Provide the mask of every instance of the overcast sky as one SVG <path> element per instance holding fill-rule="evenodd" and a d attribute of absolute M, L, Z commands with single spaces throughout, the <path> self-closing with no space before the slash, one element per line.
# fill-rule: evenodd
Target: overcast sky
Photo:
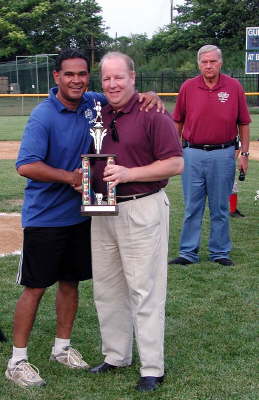
<path fill-rule="evenodd" d="M 161 28 L 170 23 L 171 13 L 171 0 L 97 0 L 97 3 L 102 7 L 103 11 L 102 15 L 105 22 L 105 25 L 111 27 L 108 31 L 109 36 L 115 38 L 117 32 L 117 36 L 129 36 L 132 34 L 130 33 L 137 34 L 147 33 L 149 38 Z M 173 6 L 183 4 L 183 0 L 173 0 Z"/>

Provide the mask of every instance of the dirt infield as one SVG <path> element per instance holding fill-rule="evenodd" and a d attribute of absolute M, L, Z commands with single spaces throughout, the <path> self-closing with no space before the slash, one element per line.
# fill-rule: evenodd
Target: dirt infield
<path fill-rule="evenodd" d="M 20 142 L 12 141 L 4 141 L 0 142 L 0 159 L 16 159 L 16 158 L 18 151 Z M 254 141 L 250 143 L 250 159 L 257 160 L 259 161 L 259 141 Z"/>
<path fill-rule="evenodd" d="M 20 142 L 16 141 L 1 141 L 0 144 L 0 159 L 9 159 L 14 160 L 16 159 L 19 148 Z"/>
<path fill-rule="evenodd" d="M 20 214 L 8 214 L 0 213 L 0 235 L 1 239 L 0 244 L 0 257 L 9 254 L 19 254 L 20 252 L 22 241 L 22 232 L 20 218 Z"/>
<path fill-rule="evenodd" d="M 0 256 L 8 254 L 19 253 L 21 248 L 22 240 L 22 230 L 20 224 L 20 215 L 16 214 L 0 214 L 0 235 L 1 239 L 0 244 Z M 10 141 L 11 142 L 6 141 L 4 142 L 0 142 L 0 159 L 6 159 L 15 160 L 18 152 L 20 142 Z M 259 141 L 255 141 L 250 143 L 250 159 L 257 160 L 259 161 Z"/>

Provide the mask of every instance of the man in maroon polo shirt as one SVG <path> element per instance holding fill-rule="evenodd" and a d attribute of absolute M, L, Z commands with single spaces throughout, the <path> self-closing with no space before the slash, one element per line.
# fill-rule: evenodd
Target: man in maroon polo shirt
<path fill-rule="evenodd" d="M 107 181 L 112 182 L 117 190 L 117 201 L 119 205 L 119 216 L 100 216 L 92 218 L 92 245 L 94 296 L 100 324 L 104 362 L 91 370 L 92 373 L 104 373 L 119 367 L 130 366 L 132 358 L 133 326 L 138 347 L 141 365 L 140 372 L 141 377 L 136 388 L 139 392 L 154 390 L 164 379 L 164 312 L 166 296 L 169 201 L 163 189 L 166 185 L 170 176 L 180 174 L 183 169 L 182 151 L 177 133 L 172 119 L 168 113 L 162 114 L 152 110 L 147 113 L 139 111 L 138 96 L 135 90 L 135 80 L 134 63 L 128 56 L 121 53 L 113 52 L 105 55 L 101 62 L 101 75 L 103 90 L 109 103 L 102 111 L 104 126 L 109 132 L 104 138 L 102 146 L 102 153 L 117 153 L 116 165 L 104 167 L 101 162 L 95 164 L 94 189 L 105 196 Z"/>
<path fill-rule="evenodd" d="M 186 265 L 199 262 L 198 254 L 200 242 L 201 226 L 207 196 L 211 219 L 209 245 L 209 260 L 227 266 L 235 265 L 228 255 L 232 247 L 229 232 L 229 220 L 228 199 L 233 187 L 235 172 L 235 140 L 238 134 L 241 142 L 241 155 L 238 168 L 246 173 L 248 167 L 249 131 L 250 120 L 243 88 L 238 81 L 220 72 L 222 64 L 222 56 L 221 51 L 218 47 L 211 45 L 205 45 L 198 52 L 198 64 L 201 75 L 185 81 L 180 90 L 173 116 L 180 135 L 183 141 L 185 166 L 182 177 L 185 205 L 185 213 L 183 227 L 181 236 L 179 257 L 168 262 L 174 264 Z"/>

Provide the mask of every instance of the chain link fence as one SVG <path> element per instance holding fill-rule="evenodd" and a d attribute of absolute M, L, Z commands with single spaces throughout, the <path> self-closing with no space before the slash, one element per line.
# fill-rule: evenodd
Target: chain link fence
<path fill-rule="evenodd" d="M 17 56 L 16 61 L 5 63 L 0 63 L 0 115 L 28 115 L 36 104 L 42 100 L 41 94 L 47 95 L 49 89 L 55 85 L 52 74 L 54 68 L 55 58 L 56 54 L 42 54 L 33 56 Z M 164 73 L 158 72 L 137 72 L 136 86 L 139 91 L 143 92 L 152 90 L 158 93 L 177 93 L 182 83 L 187 79 L 197 75 L 197 71 L 189 71 L 178 73 L 173 71 Z M 233 77 L 239 80 L 247 93 L 259 93 L 259 74 L 253 74 L 247 75 L 239 73 L 228 73 Z M 89 90 L 101 92 L 101 85 L 98 73 L 92 73 Z M 251 95 L 247 97 L 248 105 L 252 107 L 259 106 L 259 95 Z M 23 94 L 32 96 L 20 96 Z M 171 97 L 172 102 L 175 98 Z M 167 99 L 171 99 L 168 95 Z"/>

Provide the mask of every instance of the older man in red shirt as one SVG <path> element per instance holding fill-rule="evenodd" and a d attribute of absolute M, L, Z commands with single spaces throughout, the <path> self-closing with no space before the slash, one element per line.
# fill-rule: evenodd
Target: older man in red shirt
<path fill-rule="evenodd" d="M 185 81 L 180 90 L 173 116 L 180 135 L 183 140 L 185 167 L 182 178 L 185 204 L 185 213 L 180 245 L 180 255 L 168 263 L 186 265 L 199 262 L 199 251 L 201 227 L 207 196 L 211 219 L 209 245 L 209 260 L 227 266 L 235 265 L 228 255 L 232 247 L 229 232 L 229 220 L 228 199 L 233 187 L 235 172 L 235 141 L 238 134 L 241 142 L 241 153 L 239 168 L 246 172 L 248 167 L 249 129 L 250 120 L 243 88 L 238 81 L 220 72 L 222 64 L 222 56 L 221 51 L 218 47 L 211 45 L 205 45 L 198 52 L 198 64 L 201 75 Z"/>

